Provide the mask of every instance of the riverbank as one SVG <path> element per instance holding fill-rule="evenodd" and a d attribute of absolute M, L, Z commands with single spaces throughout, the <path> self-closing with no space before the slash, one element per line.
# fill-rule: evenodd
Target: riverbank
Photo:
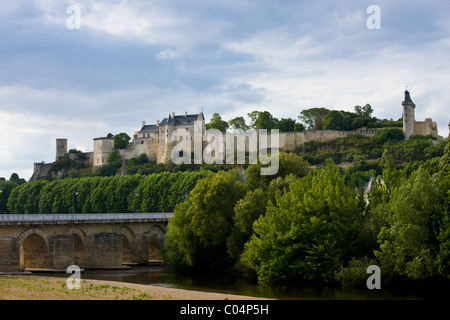
<path fill-rule="evenodd" d="M 261 298 L 247 296 L 190 290 L 163 287 L 159 286 L 137 284 L 111 281 L 95 280 L 85 279 L 81 280 L 81 288 L 71 290 L 67 287 L 66 278 L 33 276 L 0 276 L 0 300 L 253 300 Z"/>

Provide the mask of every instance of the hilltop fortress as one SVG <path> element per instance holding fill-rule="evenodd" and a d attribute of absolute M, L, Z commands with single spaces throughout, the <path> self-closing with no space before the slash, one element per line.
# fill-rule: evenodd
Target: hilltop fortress
<path fill-rule="evenodd" d="M 180 137 L 191 140 L 191 150 L 195 150 L 193 136 L 206 133 L 205 119 L 203 113 L 189 115 L 186 111 L 184 115 L 177 115 L 173 112 L 166 118 L 153 124 L 147 124 L 143 121 L 140 130 L 132 133 L 132 141 L 127 148 L 119 150 L 122 159 L 126 160 L 138 157 L 142 154 L 146 154 L 148 159 L 157 163 L 167 163 L 171 158 L 172 150 L 177 144 Z M 376 136 L 377 129 L 361 128 L 355 131 L 323 130 L 309 130 L 298 132 L 284 132 L 279 134 L 279 150 L 291 150 L 298 146 L 310 141 L 320 141 L 325 142 L 346 137 L 355 133 L 366 136 Z M 412 101 L 409 92 L 405 90 L 405 98 L 402 103 L 403 109 L 403 132 L 406 140 L 413 135 L 430 135 L 439 140 L 443 139 L 438 134 L 437 123 L 428 118 L 423 122 L 415 121 L 415 105 Z M 114 139 L 107 137 L 93 138 L 93 152 L 87 152 L 83 154 L 90 167 L 98 167 L 107 164 L 108 155 L 114 150 Z M 35 163 L 33 175 L 30 180 L 37 180 L 48 175 L 54 163 Z M 56 158 L 67 155 L 71 158 L 77 155 L 68 153 L 67 149 L 68 143 L 67 139 L 56 139 Z M 178 136 L 176 140 L 172 142 L 172 135 L 176 129 Z M 250 136 L 246 134 L 246 152 L 248 149 Z M 208 144 L 203 140 L 202 151 Z M 185 135 L 179 133 L 185 132 Z"/>

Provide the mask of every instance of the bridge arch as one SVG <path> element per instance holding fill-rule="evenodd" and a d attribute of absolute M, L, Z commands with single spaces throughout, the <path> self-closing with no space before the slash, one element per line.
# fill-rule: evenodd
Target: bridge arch
<path fill-rule="evenodd" d="M 134 263 L 138 262 L 136 256 L 135 248 L 137 247 L 136 236 L 132 229 L 126 226 L 121 226 L 117 228 L 116 232 L 122 235 L 122 264 L 127 264 Z"/>
<path fill-rule="evenodd" d="M 50 253 L 47 235 L 39 229 L 28 229 L 22 233 L 19 237 L 18 246 L 19 244 L 20 264 L 22 268 L 46 269 L 51 267 L 52 258 Z"/>
<path fill-rule="evenodd" d="M 162 226 L 158 225 L 153 225 L 149 230 L 148 232 L 149 236 L 148 240 L 149 256 L 149 261 L 156 260 L 162 260 L 162 251 L 164 239 L 164 235 L 166 231 Z"/>
<path fill-rule="evenodd" d="M 85 265 L 88 258 L 88 255 L 85 248 L 85 239 L 86 235 L 85 231 L 78 227 L 72 227 L 66 234 L 73 237 L 73 263 L 76 265 L 81 266 Z"/>

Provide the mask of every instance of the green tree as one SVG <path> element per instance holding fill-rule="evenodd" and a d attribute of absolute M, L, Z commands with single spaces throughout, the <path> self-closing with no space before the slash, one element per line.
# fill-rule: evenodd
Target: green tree
<path fill-rule="evenodd" d="M 45 185 L 49 183 L 48 181 L 34 181 L 25 183 L 13 189 L 8 199 L 8 212 L 15 214 L 35 214 L 39 213 L 39 209 L 40 191 Z"/>
<path fill-rule="evenodd" d="M 0 214 L 9 213 L 11 213 L 10 212 L 7 205 L 8 203 L 8 199 L 13 189 L 20 185 L 18 184 L 20 183 L 13 181 L 9 181 L 1 180 L 0 183 Z"/>
<path fill-rule="evenodd" d="M 288 118 L 282 118 L 279 122 L 279 131 L 282 132 L 291 132 L 295 131 L 295 126 L 296 124 L 294 119 Z"/>
<path fill-rule="evenodd" d="M 357 115 L 357 116 L 362 117 L 368 117 L 370 118 L 374 110 L 373 109 L 370 104 L 366 104 L 366 105 L 362 107 L 360 106 L 355 106 L 354 109 Z"/>
<path fill-rule="evenodd" d="M 309 108 L 311 109 L 306 109 L 301 111 L 299 117 L 298 117 L 303 123 L 307 125 L 308 129 L 311 129 L 322 130 L 322 118 L 331 110 L 329 110 L 325 108 Z"/>
<path fill-rule="evenodd" d="M 129 146 L 130 143 L 129 142 L 131 139 L 128 134 L 124 133 L 120 133 L 116 135 L 114 135 L 114 148 L 119 149 L 124 149 Z"/>
<path fill-rule="evenodd" d="M 210 121 L 210 123 L 206 124 L 206 128 L 209 129 L 217 129 L 221 131 L 222 132 L 227 132 L 225 131 L 229 128 L 229 124 L 225 121 L 221 119 L 223 118 L 218 113 L 214 113 Z"/>
<path fill-rule="evenodd" d="M 446 144 L 444 155 L 441 158 L 439 164 L 439 171 L 438 175 L 439 179 L 439 192 L 440 204 L 442 215 L 438 236 L 439 244 L 439 249 L 436 263 L 437 263 L 439 273 L 444 276 L 450 279 L 450 144 Z"/>
<path fill-rule="evenodd" d="M 413 136 L 409 139 L 400 141 L 392 140 L 387 141 L 383 146 L 384 150 L 380 161 L 380 165 L 384 166 L 397 167 L 402 165 L 407 162 L 418 161 L 423 161 L 438 156 L 442 156 L 444 146 L 447 142 L 445 141 L 441 144 L 439 143 L 435 146 L 430 138 L 422 136 Z"/>
<path fill-rule="evenodd" d="M 322 129 L 325 130 L 350 130 L 351 128 L 352 119 L 350 115 L 347 113 L 342 111 L 332 110 L 327 113 L 322 119 Z"/>
<path fill-rule="evenodd" d="M 437 204 L 438 192 L 437 180 L 429 175 L 424 169 L 420 168 L 409 181 L 404 183 L 393 196 L 390 203 L 391 209 L 387 217 L 388 227 L 383 227 L 378 237 L 380 245 L 380 250 L 375 252 L 376 257 L 380 260 L 382 268 L 388 276 L 400 276 L 412 279 L 422 279 L 436 275 L 436 269 L 435 262 L 437 249 L 436 244 L 436 236 L 433 231 L 433 222 L 437 217 L 439 208 Z"/>
<path fill-rule="evenodd" d="M 237 132 L 244 132 L 248 130 L 249 128 L 249 127 L 246 123 L 244 117 L 240 116 L 232 119 L 228 122 L 229 126 Z"/>
<path fill-rule="evenodd" d="M 9 181 L 18 183 L 20 185 L 25 183 L 26 182 L 25 179 L 18 177 L 20 176 L 16 173 L 12 173 L 10 177 Z"/>
<path fill-rule="evenodd" d="M 107 207 L 107 192 L 108 186 L 111 181 L 114 177 L 102 177 L 99 181 L 98 185 L 94 186 L 96 187 L 92 189 L 92 194 L 91 194 L 89 199 L 90 201 L 90 205 L 91 213 L 106 213 L 108 212 Z"/>
<path fill-rule="evenodd" d="M 246 176 L 247 185 L 249 189 L 255 189 L 260 187 L 265 189 L 273 179 L 275 179 L 278 177 L 284 177 L 290 174 L 292 174 L 298 177 L 302 177 L 306 175 L 309 171 L 309 163 L 303 160 L 303 158 L 292 153 L 279 152 L 279 169 L 276 175 L 261 175 L 261 168 L 264 166 L 259 163 L 257 164 L 250 165 L 245 172 Z"/>
<path fill-rule="evenodd" d="M 269 130 L 274 129 L 278 129 L 279 125 L 279 120 L 273 116 L 270 112 L 266 111 L 254 111 L 250 113 L 247 113 L 251 120 L 250 126 L 251 128 L 260 129 L 264 129 Z"/>
<path fill-rule="evenodd" d="M 382 145 L 387 142 L 390 141 L 403 141 L 404 139 L 404 135 L 402 130 L 398 129 L 387 129 L 385 130 L 378 130 L 375 138 L 377 142 L 378 143 Z"/>
<path fill-rule="evenodd" d="M 115 171 L 122 167 L 122 162 L 123 162 L 119 152 L 118 149 L 114 149 L 110 154 L 108 157 L 108 165 Z"/>
<path fill-rule="evenodd" d="M 259 217 L 265 214 L 267 206 L 269 202 L 276 203 L 276 196 L 288 191 L 291 184 L 299 178 L 292 174 L 290 174 L 284 177 L 278 177 L 271 181 L 267 189 L 259 188 L 254 190 L 250 190 L 241 200 L 239 200 L 234 208 L 235 213 L 234 220 L 234 224 L 230 235 L 227 240 L 227 244 L 228 252 L 234 261 L 239 261 L 240 256 L 244 250 L 244 245 L 250 238 L 253 233 L 253 224 Z"/>
<path fill-rule="evenodd" d="M 267 194 L 263 189 L 259 188 L 258 189 L 252 190 L 247 193 L 245 197 L 239 200 L 234 208 L 235 213 L 234 220 L 234 224 L 230 235 L 227 239 L 227 250 L 234 261 L 238 261 L 238 260 L 244 249 L 244 245 L 250 238 L 253 232 L 253 224 L 259 217 L 265 213 L 267 202 Z"/>
<path fill-rule="evenodd" d="M 243 197 L 245 188 L 236 170 L 220 171 L 216 174 L 210 173 L 206 178 L 199 180 L 184 202 L 176 206 L 173 218 L 169 222 L 164 245 L 164 257 L 167 262 L 179 268 L 188 267 L 213 267 L 229 265 L 232 261 L 227 253 L 226 241 L 231 232 L 233 224 L 234 208 L 237 201 Z"/>
<path fill-rule="evenodd" d="M 333 280 L 335 273 L 351 255 L 355 245 L 354 240 L 358 233 L 359 203 L 353 186 L 347 186 L 339 168 L 328 160 L 327 166 L 292 183 L 288 191 L 283 194 L 276 196 L 276 203 L 269 203 L 266 214 L 258 219 L 254 225 L 254 234 L 246 245 L 242 258 L 243 263 L 256 271 L 260 281 L 271 281 L 297 279 L 314 279 Z"/>
<path fill-rule="evenodd" d="M 301 132 L 301 131 L 305 131 L 305 126 L 301 123 L 295 123 L 294 127 L 294 131 Z"/>

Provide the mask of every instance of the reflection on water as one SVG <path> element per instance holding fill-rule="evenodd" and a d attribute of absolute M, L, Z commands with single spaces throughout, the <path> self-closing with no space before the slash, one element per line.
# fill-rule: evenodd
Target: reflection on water
<path fill-rule="evenodd" d="M 155 266 L 139 266 L 124 270 L 85 270 L 82 274 L 82 279 L 89 279 L 113 281 L 178 288 L 193 290 L 207 291 L 280 299 L 409 299 L 444 298 L 436 293 L 425 292 L 418 290 L 414 293 L 410 290 L 395 290 L 395 291 L 383 289 L 379 290 L 359 289 L 345 289 L 329 286 L 267 286 L 259 285 L 254 274 L 244 273 L 235 274 L 227 273 L 221 273 L 183 274 L 177 273 L 167 267 Z M 68 277 L 68 274 L 41 274 L 35 273 L 33 274 L 51 276 Z"/>

